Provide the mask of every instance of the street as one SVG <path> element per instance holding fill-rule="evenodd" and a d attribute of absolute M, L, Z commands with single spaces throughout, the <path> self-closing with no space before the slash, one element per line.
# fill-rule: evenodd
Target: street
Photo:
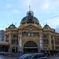
<path fill-rule="evenodd" d="M 17 57 L 13 57 L 9 56 L 0 55 L 0 59 L 17 59 Z"/>
<path fill-rule="evenodd" d="M 52 56 L 54 57 L 50 56 L 52 57 L 48 57 L 48 59 L 59 59 L 59 57 L 57 56 Z"/>
<path fill-rule="evenodd" d="M 19 57 L 15 57 L 13 56 L 14 57 L 10 56 L 0 55 L 0 59 L 17 59 Z M 59 57 L 57 56 L 49 56 L 48 59 L 59 59 Z"/>

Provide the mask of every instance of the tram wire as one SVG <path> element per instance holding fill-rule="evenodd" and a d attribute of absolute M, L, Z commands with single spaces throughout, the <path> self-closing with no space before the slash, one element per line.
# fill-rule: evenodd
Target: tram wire
<path fill-rule="evenodd" d="M 3 19 L 8 26 L 9 24 L 6 19 L 5 19 L 3 15 L 0 14 L 0 15 Z M 5 29 L 5 26 L 0 26 L 0 27 L 4 27 Z M 0 21 L 1 21 L 1 20 L 0 19 Z"/>
<path fill-rule="evenodd" d="M 59 15 L 51 17 L 45 19 L 39 20 L 42 21 L 54 18 L 59 17 Z"/>
<path fill-rule="evenodd" d="M 59 17 L 59 15 L 51 17 L 45 19 L 39 20 L 42 21 L 43 21 L 54 18 Z M 2 16 L 3 20 L 6 20 L 4 21 L 8 24 L 6 25 L 9 25 L 5 18 L 0 14 Z M 4 27 L 5 26 L 0 26 L 0 27 Z"/>
<path fill-rule="evenodd" d="M 5 22 L 8 24 L 6 25 L 9 25 L 5 18 L 0 14 Z"/>

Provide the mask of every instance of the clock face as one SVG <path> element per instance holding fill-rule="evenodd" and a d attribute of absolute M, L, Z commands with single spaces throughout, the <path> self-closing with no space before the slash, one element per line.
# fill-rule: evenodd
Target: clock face
<path fill-rule="evenodd" d="M 32 30 L 32 28 L 28 29 L 31 30 Z"/>

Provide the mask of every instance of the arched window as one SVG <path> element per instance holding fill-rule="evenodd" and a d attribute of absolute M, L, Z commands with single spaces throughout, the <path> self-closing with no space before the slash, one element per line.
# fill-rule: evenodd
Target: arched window
<path fill-rule="evenodd" d="M 29 41 L 25 43 L 24 46 L 24 53 L 27 52 L 31 53 L 34 52 L 38 52 L 38 47 L 36 43 L 32 41 Z"/>
<path fill-rule="evenodd" d="M 53 36 L 51 36 L 51 39 L 53 39 Z"/>
<path fill-rule="evenodd" d="M 24 47 L 37 47 L 37 44 L 36 43 L 32 41 L 29 41 L 25 43 Z"/>
<path fill-rule="evenodd" d="M 51 43 L 54 44 L 53 40 L 51 40 Z"/>
<path fill-rule="evenodd" d="M 6 38 L 9 38 L 9 35 L 6 35 Z"/>
<path fill-rule="evenodd" d="M 43 40 L 44 45 L 45 44 L 48 44 L 48 40 Z"/>
<path fill-rule="evenodd" d="M 45 34 L 44 33 L 43 38 L 47 38 L 47 34 Z"/>
<path fill-rule="evenodd" d="M 18 39 L 12 39 L 12 44 L 18 44 Z"/>
<path fill-rule="evenodd" d="M 18 35 L 14 34 L 13 37 L 14 38 L 18 38 Z"/>

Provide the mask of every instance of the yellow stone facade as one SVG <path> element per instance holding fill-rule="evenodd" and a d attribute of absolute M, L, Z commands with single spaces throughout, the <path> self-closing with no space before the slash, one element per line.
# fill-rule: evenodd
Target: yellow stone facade
<path fill-rule="evenodd" d="M 26 22 L 25 24 L 20 24 L 20 26 L 18 28 L 15 27 L 15 28 L 12 26 L 9 27 L 9 28 L 6 28 L 5 32 L 4 41 L 9 42 L 11 44 L 9 45 L 9 51 L 11 51 L 12 52 L 12 50 L 16 52 L 20 52 L 21 51 L 24 52 L 25 50 L 28 50 L 29 53 L 29 49 L 31 49 L 35 51 L 35 49 L 37 49 L 37 51 L 36 52 L 40 52 L 40 50 L 59 50 L 59 43 L 58 42 L 59 41 L 59 33 L 55 33 L 54 29 L 51 29 L 47 24 L 45 26 L 47 25 L 48 27 L 46 28 L 44 27 L 42 28 L 42 26 L 40 24 L 37 24 L 34 22 L 34 23 L 28 23 Z M 27 42 L 35 42 L 33 43 L 33 46 L 28 46 L 28 45 L 27 46 L 25 44 L 27 43 L 28 44 Z M 28 33 L 29 34 L 23 35 L 24 32 Z M 29 45 L 31 45 L 32 43 L 29 43 Z M 37 46 L 34 45 L 34 43 L 36 44 Z M 20 38 L 20 35 L 21 35 L 21 38 Z M 35 34 L 36 36 L 33 35 Z M 31 34 L 31 37 L 30 34 Z M 21 45 L 21 48 L 20 45 Z M 20 42 L 20 41 L 22 41 Z M 40 46 L 40 45 L 42 45 Z M 13 25 L 13 24 L 12 24 Z M 32 34 L 31 33 L 32 33 Z M 34 34 L 33 34 L 34 33 Z M 35 33 L 36 33 L 36 34 Z M 37 34 L 37 35 L 36 35 Z M 25 45 L 25 46 L 24 45 Z M 57 49 L 58 48 L 58 49 Z M 17 51 L 16 51 L 17 50 Z"/>

